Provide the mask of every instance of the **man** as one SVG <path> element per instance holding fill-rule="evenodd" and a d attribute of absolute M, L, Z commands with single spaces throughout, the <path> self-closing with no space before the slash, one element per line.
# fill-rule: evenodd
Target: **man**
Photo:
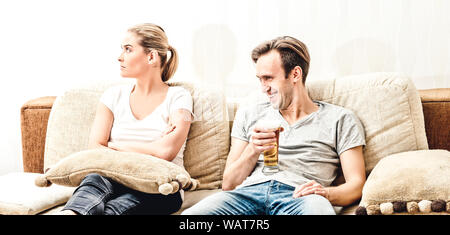
<path fill-rule="evenodd" d="M 305 81 L 308 73 L 310 57 L 306 47 L 301 41 L 286 35 L 264 43 L 252 50 L 252 58 L 256 65 L 256 74 L 262 86 L 263 91 L 271 102 L 263 102 L 239 109 L 235 118 L 232 131 L 232 143 L 223 178 L 222 192 L 209 196 L 184 212 L 183 214 L 306 214 L 336 214 L 332 205 L 343 206 L 348 205 L 360 198 L 365 180 L 365 169 L 362 149 L 365 144 L 364 132 L 360 121 L 352 111 L 328 103 L 311 100 L 305 86 Z M 274 132 L 254 125 L 261 119 L 279 120 L 283 129 L 279 137 L 279 172 L 265 175 L 262 171 L 263 166 L 262 153 L 272 148 L 271 143 L 276 141 Z M 336 176 L 340 164 L 346 182 L 338 186 L 330 186 Z"/>

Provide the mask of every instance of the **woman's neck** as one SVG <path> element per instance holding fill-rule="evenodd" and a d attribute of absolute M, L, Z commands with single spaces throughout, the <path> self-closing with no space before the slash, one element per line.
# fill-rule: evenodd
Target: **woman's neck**
<path fill-rule="evenodd" d="M 151 76 L 143 78 L 137 78 L 136 81 L 136 85 L 133 91 L 137 94 L 141 96 L 148 96 L 152 94 L 153 93 L 158 93 L 166 90 L 168 86 L 167 84 L 163 82 L 160 75 L 158 76 Z"/>

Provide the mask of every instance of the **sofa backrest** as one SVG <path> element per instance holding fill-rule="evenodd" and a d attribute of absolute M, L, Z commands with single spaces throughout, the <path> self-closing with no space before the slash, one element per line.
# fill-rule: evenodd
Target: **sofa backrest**
<path fill-rule="evenodd" d="M 366 145 L 364 152 L 367 175 L 379 161 L 390 154 L 407 151 L 428 149 L 421 103 L 418 93 L 411 80 L 406 77 L 390 73 L 374 73 L 372 74 L 356 75 L 327 80 L 308 81 L 307 86 L 310 96 L 315 100 L 319 100 L 345 107 L 353 111 L 360 119 L 365 129 Z M 194 102 L 194 112 L 196 119 L 191 126 L 185 151 L 184 160 L 185 167 L 192 177 L 201 181 L 201 188 L 220 188 L 223 172 L 230 145 L 230 129 L 235 112 L 239 106 L 250 104 L 267 98 L 259 90 L 245 98 L 243 102 L 225 102 L 225 96 L 220 92 L 212 91 L 187 83 L 174 83 L 173 85 L 181 85 L 191 92 Z M 44 156 L 44 169 L 54 164 L 62 158 L 70 154 L 87 148 L 89 133 L 99 98 L 105 89 L 118 83 L 102 83 L 82 88 L 72 89 L 56 99 L 49 117 Z"/>
<path fill-rule="evenodd" d="M 322 101 L 341 106 L 352 110 L 360 119 L 365 129 L 366 141 L 366 145 L 364 151 L 366 174 L 368 174 L 381 159 L 391 154 L 407 151 L 428 149 L 428 145 L 426 136 L 421 102 L 420 97 L 413 83 L 408 77 L 393 73 L 371 73 L 365 74 L 348 76 L 325 80 L 317 80 L 307 81 L 306 85 L 310 96 L 314 100 Z M 237 107 L 263 101 L 267 101 L 267 97 L 259 91 L 256 91 L 234 105 L 229 105 L 229 111 L 234 113 L 230 115 L 233 117 Z"/>
<path fill-rule="evenodd" d="M 229 138 L 230 132 L 225 98 L 223 93 L 207 90 L 189 83 L 178 82 L 168 84 L 172 86 L 182 86 L 192 93 L 195 119 L 191 126 L 184 154 L 184 166 L 191 176 L 201 182 L 200 188 L 213 189 L 220 188 L 226 159 L 230 147 Z M 105 82 L 90 85 L 86 87 L 76 88 L 67 91 L 55 100 L 49 117 L 44 154 L 44 170 L 55 164 L 61 159 L 73 153 L 87 149 L 90 130 L 100 97 L 107 88 L 116 85 L 130 83 L 126 82 L 109 83 Z"/>

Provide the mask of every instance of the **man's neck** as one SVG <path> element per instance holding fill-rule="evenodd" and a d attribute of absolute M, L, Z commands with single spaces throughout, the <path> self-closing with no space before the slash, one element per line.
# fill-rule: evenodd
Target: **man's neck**
<path fill-rule="evenodd" d="M 319 107 L 316 103 L 314 103 L 308 95 L 307 92 L 300 92 L 294 97 L 290 105 L 286 109 L 280 110 L 280 112 L 283 117 L 289 124 L 290 125 L 292 125 L 300 120 L 314 112 L 318 111 Z"/>

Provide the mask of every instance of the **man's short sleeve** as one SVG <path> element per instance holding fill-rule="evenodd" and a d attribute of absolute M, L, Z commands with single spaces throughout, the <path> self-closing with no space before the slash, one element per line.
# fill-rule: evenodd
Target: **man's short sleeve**
<path fill-rule="evenodd" d="M 246 114 L 243 108 L 239 108 L 241 109 L 238 109 L 235 115 L 234 122 L 233 120 L 233 125 L 231 135 L 232 137 L 236 138 L 249 142 L 250 136 L 246 127 Z"/>
<path fill-rule="evenodd" d="M 359 146 L 363 146 L 366 144 L 365 139 L 365 135 L 363 126 L 359 119 L 353 112 L 349 111 L 342 115 L 338 122 L 337 137 L 337 141 L 336 150 L 339 156 L 344 152 L 349 149 Z"/>

